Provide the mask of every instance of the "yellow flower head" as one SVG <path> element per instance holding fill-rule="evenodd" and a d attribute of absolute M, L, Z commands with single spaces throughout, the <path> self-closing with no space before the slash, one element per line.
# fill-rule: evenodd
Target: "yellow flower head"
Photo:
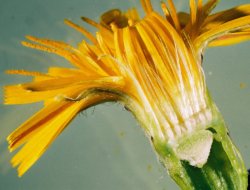
<path fill-rule="evenodd" d="M 124 13 L 117 9 L 110 10 L 102 15 L 99 23 L 85 17 L 81 18 L 87 23 L 97 28 L 96 35 L 92 34 L 82 27 L 68 20 L 64 20 L 66 24 L 80 32 L 89 39 L 90 43 L 84 40 L 79 43 L 78 47 L 73 47 L 63 42 L 27 36 L 28 41 L 22 42 L 24 46 L 56 54 L 65 58 L 73 65 L 73 69 L 56 67 L 49 68 L 47 73 L 33 72 L 21 70 L 10 70 L 6 73 L 33 76 L 33 81 L 26 83 L 8 86 L 5 87 L 5 104 L 24 104 L 43 101 L 45 106 L 37 113 L 25 122 L 8 137 L 10 152 L 23 145 L 21 149 L 12 159 L 13 166 L 18 166 L 19 177 L 23 175 L 39 158 L 53 141 L 79 112 L 97 104 L 109 101 L 117 101 L 124 105 L 134 114 L 149 137 L 161 139 L 169 143 L 173 143 L 177 139 L 198 128 L 204 128 L 213 118 L 213 113 L 204 78 L 202 67 L 202 56 L 204 48 L 209 45 L 211 46 L 228 45 L 240 42 L 250 38 L 250 5 L 243 5 L 225 11 L 210 15 L 210 13 L 218 1 L 214 0 L 208 0 L 205 4 L 201 1 L 190 0 L 190 14 L 176 11 L 172 0 L 161 4 L 164 15 L 155 12 L 149 0 L 141 0 L 146 16 L 140 20 L 136 9 L 131 9 Z"/>

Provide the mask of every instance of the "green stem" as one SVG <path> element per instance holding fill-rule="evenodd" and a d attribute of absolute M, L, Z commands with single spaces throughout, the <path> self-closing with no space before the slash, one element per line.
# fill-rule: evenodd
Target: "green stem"
<path fill-rule="evenodd" d="M 206 163 L 201 167 L 192 166 L 189 162 L 180 159 L 177 155 L 175 149 L 167 144 L 156 139 L 153 140 L 153 144 L 163 164 L 167 169 L 170 175 L 175 181 L 181 189 L 186 190 L 230 190 L 247 190 L 247 171 L 244 165 L 244 163 L 237 149 L 231 140 L 227 133 L 227 129 L 222 119 L 221 118 L 221 122 L 217 122 L 211 125 L 206 129 L 212 132 L 213 136 L 213 140 L 208 159 Z"/>

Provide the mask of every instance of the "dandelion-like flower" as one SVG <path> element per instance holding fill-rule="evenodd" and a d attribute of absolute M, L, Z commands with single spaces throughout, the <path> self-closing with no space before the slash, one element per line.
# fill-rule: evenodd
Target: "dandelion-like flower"
<path fill-rule="evenodd" d="M 47 73 L 33 72 L 21 70 L 10 70 L 6 73 L 33 76 L 34 80 L 30 82 L 5 87 L 5 104 L 24 104 L 43 101 L 45 106 L 37 113 L 25 122 L 8 137 L 9 148 L 12 152 L 22 145 L 22 147 L 12 159 L 13 166 L 18 166 L 18 173 L 21 177 L 39 158 L 53 141 L 79 112 L 93 106 L 104 102 L 113 101 L 121 103 L 134 115 L 149 138 L 160 159 L 178 185 L 184 189 L 247 189 L 247 173 L 240 155 L 228 136 L 224 121 L 212 100 L 206 87 L 202 64 L 202 58 L 204 50 L 207 46 L 214 46 L 229 45 L 250 39 L 250 5 L 243 5 L 214 14 L 210 14 L 218 0 L 208 0 L 205 4 L 201 1 L 190 0 L 190 14 L 181 12 L 177 13 L 172 0 L 168 0 L 167 4 L 161 3 L 164 15 L 155 12 L 149 0 L 141 0 L 146 16 L 141 20 L 135 8 L 124 12 L 114 9 L 104 13 L 98 23 L 86 17 L 81 18 L 87 23 L 97 28 L 96 35 L 91 34 L 84 28 L 68 20 L 65 23 L 83 34 L 90 42 L 84 40 L 79 43 L 77 48 L 63 42 L 27 36 L 28 41 L 21 42 L 24 46 L 60 55 L 66 59 L 72 64 L 73 68 L 50 67 Z"/>

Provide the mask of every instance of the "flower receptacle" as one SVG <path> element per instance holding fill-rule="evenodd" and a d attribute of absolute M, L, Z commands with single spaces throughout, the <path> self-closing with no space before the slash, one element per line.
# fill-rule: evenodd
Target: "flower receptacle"
<path fill-rule="evenodd" d="M 166 143 L 157 139 L 153 139 L 153 144 L 161 162 L 167 169 L 169 174 L 181 188 L 187 190 L 195 189 L 210 190 L 223 189 L 227 190 L 228 189 L 232 190 L 247 189 L 247 172 L 240 154 L 228 135 L 227 129 L 221 117 L 221 120 L 214 122 L 206 129 L 194 131 L 191 135 L 188 135 L 180 140 L 176 145 Z"/>

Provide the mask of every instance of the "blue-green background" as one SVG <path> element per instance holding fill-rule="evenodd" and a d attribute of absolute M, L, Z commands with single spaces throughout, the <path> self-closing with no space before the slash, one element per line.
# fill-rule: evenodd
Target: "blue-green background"
<path fill-rule="evenodd" d="M 9 161 L 12 155 L 7 150 L 6 136 L 35 112 L 41 108 L 41 104 L 5 106 L 0 104 L 0 190 L 113 190 L 177 190 L 178 188 L 171 180 L 158 161 L 148 141 L 139 126 L 131 115 L 121 106 L 117 104 L 109 104 L 101 105 L 80 114 L 76 118 L 40 159 L 22 178 L 18 178 L 15 169 L 11 168 Z M 93 19 L 98 20 L 101 13 L 109 9 L 118 7 L 124 10 L 129 7 L 139 7 L 139 0 L 45 0 L 0 0 L 0 80 L 1 86 L 8 84 L 29 80 L 29 78 L 4 75 L 4 69 L 24 69 L 44 71 L 50 66 L 67 66 L 67 62 L 57 56 L 25 48 L 20 45 L 20 41 L 28 34 L 36 36 L 62 40 L 75 44 L 81 40 L 82 36 L 63 24 L 63 18 L 70 18 L 77 23 L 82 24 L 80 16 L 87 16 Z M 216 48 L 207 50 L 204 57 L 204 66 L 207 83 L 212 95 L 223 115 L 229 127 L 231 135 L 243 155 L 247 167 L 250 167 L 250 149 L 249 145 L 250 125 L 250 41 L 242 44 L 230 47 Z M 244 3 L 250 3 L 249 0 L 222 0 L 216 11 Z M 177 7 L 183 10 L 187 10 L 187 0 L 175 0 Z M 155 7 L 159 9 L 159 0 L 152 0 Z M 245 88 L 240 88 L 241 83 L 245 83 Z M 92 32 L 94 30 L 88 27 Z M 3 96 L 1 88 L 1 97 Z"/>

